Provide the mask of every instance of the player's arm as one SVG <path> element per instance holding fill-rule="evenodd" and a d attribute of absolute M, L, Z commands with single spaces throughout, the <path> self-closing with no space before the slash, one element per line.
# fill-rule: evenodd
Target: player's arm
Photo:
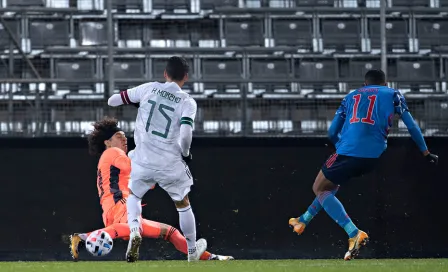
<path fill-rule="evenodd" d="M 133 88 L 121 91 L 117 94 L 112 95 L 108 100 L 108 105 L 114 107 L 115 107 L 123 105 L 133 105 L 139 108 L 139 104 L 144 91 L 145 87 L 148 84 L 143 84 Z"/>
<path fill-rule="evenodd" d="M 190 148 L 192 140 L 192 135 L 194 127 L 194 121 L 197 109 L 197 105 L 194 99 L 189 97 L 184 103 L 182 110 L 180 125 L 180 144 L 182 155 L 184 158 L 190 158 L 191 160 Z"/>
<path fill-rule="evenodd" d="M 118 168 L 123 171 L 132 169 L 131 168 L 131 162 L 129 157 L 124 154 L 121 154 L 115 158 L 112 164 L 114 166 Z"/>
<path fill-rule="evenodd" d="M 403 122 L 406 126 L 412 138 L 417 145 L 419 149 L 423 154 L 426 157 L 432 162 L 437 163 L 438 157 L 430 153 L 428 149 L 422 133 L 420 128 L 412 116 L 410 112 L 404 97 L 400 92 L 396 91 L 394 94 L 394 99 L 395 113 L 399 115 Z"/>
<path fill-rule="evenodd" d="M 346 99 L 344 98 L 340 106 L 336 112 L 335 116 L 328 131 L 328 136 L 333 144 L 336 144 L 339 140 L 339 134 L 345 122 L 346 116 Z"/>

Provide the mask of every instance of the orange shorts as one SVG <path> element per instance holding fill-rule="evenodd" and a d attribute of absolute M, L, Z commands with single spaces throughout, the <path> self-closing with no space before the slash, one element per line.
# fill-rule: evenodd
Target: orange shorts
<path fill-rule="evenodd" d="M 116 223 L 127 223 L 127 210 L 126 203 L 121 201 L 119 201 L 106 212 L 103 212 L 103 222 L 106 228 L 107 227 Z"/>
<path fill-rule="evenodd" d="M 118 202 L 107 211 L 103 213 L 103 221 L 106 228 L 114 224 L 119 223 L 123 223 L 127 224 L 128 220 L 127 219 L 127 211 L 126 202 L 122 202 Z M 148 238 L 160 238 L 161 232 L 162 224 L 158 222 L 145 219 L 142 218 L 142 228 L 144 236 Z M 123 237 L 124 240 L 129 240 L 127 239 Z"/>

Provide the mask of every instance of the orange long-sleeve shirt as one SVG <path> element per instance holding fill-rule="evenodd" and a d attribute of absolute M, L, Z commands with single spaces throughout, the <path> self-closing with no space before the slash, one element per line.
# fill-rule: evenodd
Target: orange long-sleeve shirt
<path fill-rule="evenodd" d="M 113 147 L 105 150 L 100 158 L 97 168 L 97 186 L 100 199 L 100 203 L 104 212 L 106 212 L 121 200 L 127 198 L 129 194 L 128 184 L 130 179 L 131 163 L 130 159 L 123 150 Z"/>

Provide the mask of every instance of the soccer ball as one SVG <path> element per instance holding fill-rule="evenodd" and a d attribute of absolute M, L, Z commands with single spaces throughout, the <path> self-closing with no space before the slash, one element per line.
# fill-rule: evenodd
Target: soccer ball
<path fill-rule="evenodd" d="M 86 240 L 86 248 L 88 252 L 94 256 L 101 257 L 106 255 L 110 253 L 113 247 L 113 240 L 107 232 L 99 230 L 98 231 L 92 232 L 88 237 Z"/>

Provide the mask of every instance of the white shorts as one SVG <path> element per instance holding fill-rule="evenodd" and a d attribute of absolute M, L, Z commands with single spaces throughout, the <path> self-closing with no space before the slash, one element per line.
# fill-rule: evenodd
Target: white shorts
<path fill-rule="evenodd" d="M 193 183 L 193 179 L 191 174 L 187 165 L 181 161 L 180 161 L 173 164 L 172 169 L 163 171 L 145 168 L 131 161 L 131 179 L 128 186 L 131 191 L 139 198 L 143 198 L 147 191 L 152 188 L 155 184 L 159 184 L 160 187 L 165 190 L 174 201 L 180 201 L 184 199 L 186 195 L 190 192 L 190 188 Z"/>

